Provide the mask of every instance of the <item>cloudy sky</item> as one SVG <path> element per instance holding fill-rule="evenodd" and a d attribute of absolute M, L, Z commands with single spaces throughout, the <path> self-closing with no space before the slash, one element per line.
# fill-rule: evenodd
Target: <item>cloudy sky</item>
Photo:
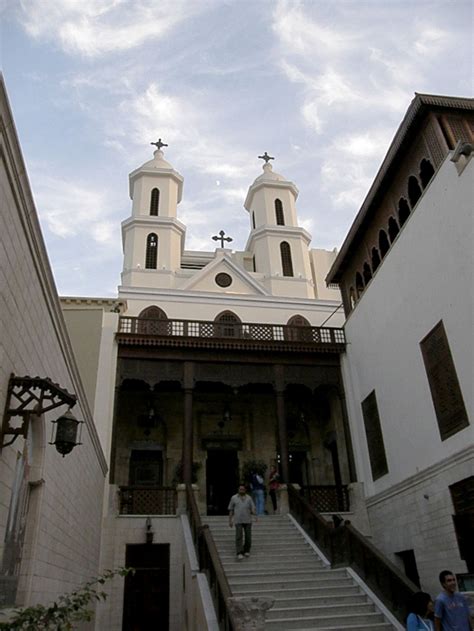
<path fill-rule="evenodd" d="M 262 171 L 257 156 L 266 151 L 275 156 L 274 167 L 299 187 L 298 211 L 300 222 L 313 236 L 312 246 L 333 249 L 341 244 L 415 92 L 468 96 L 472 94 L 472 2 L 468 0 L 300 0 L 0 0 L 2 67 L 58 289 L 62 295 L 113 296 L 120 281 L 122 262 L 120 222 L 130 214 L 127 174 L 152 157 L 150 142 L 160 137 L 169 144 L 164 155 L 185 178 L 183 200 L 178 208 L 179 217 L 187 226 L 186 249 L 213 250 L 216 244 L 209 238 L 221 229 L 234 238 L 232 247 L 243 250 L 249 231 L 249 220 L 243 204 L 248 186 Z"/>

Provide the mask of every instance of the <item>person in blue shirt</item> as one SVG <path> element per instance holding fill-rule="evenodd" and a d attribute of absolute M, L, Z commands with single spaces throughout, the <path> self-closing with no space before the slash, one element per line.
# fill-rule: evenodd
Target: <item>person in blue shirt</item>
<path fill-rule="evenodd" d="M 435 631 L 473 631 L 471 626 L 469 608 L 467 600 L 463 595 L 456 591 L 457 586 L 455 576 L 451 571 L 445 570 L 440 573 L 439 578 L 443 590 L 436 599 L 435 606 Z"/>
<path fill-rule="evenodd" d="M 430 594 L 423 592 L 416 592 L 413 596 L 410 606 L 410 612 L 407 618 L 407 631 L 434 631 L 433 622 L 429 619 L 433 612 L 433 604 Z"/>

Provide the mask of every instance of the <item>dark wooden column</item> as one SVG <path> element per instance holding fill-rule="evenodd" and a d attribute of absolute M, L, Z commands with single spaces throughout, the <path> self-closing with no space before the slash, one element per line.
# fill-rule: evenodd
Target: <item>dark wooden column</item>
<path fill-rule="evenodd" d="M 346 445 L 350 480 L 352 482 L 356 482 L 357 478 L 354 455 L 347 411 L 345 394 L 342 382 L 337 391 L 337 395 L 339 399 L 343 423 L 344 435 Z"/>
<path fill-rule="evenodd" d="M 193 396 L 194 374 L 194 364 L 191 362 L 184 362 L 183 367 L 184 373 L 183 377 L 184 393 L 184 408 L 183 431 L 182 464 L 183 462 L 183 482 L 186 484 L 192 484 L 193 441 Z"/>
<path fill-rule="evenodd" d="M 275 386 L 278 430 L 278 439 L 280 455 L 281 460 L 280 465 L 281 469 L 280 473 L 282 482 L 286 483 L 290 482 L 289 477 L 289 464 L 288 443 L 286 421 L 284 395 L 284 369 L 282 365 L 275 365 L 274 368 Z"/>

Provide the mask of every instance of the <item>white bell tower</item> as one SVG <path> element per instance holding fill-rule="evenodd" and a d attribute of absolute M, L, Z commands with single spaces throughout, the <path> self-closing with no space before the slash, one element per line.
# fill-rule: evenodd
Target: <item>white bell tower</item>
<path fill-rule="evenodd" d="M 273 296 L 290 296 L 304 298 L 314 298 L 315 294 L 310 261 L 309 246 L 312 236 L 303 228 L 298 226 L 295 202 L 298 195 L 298 190 L 295 184 L 274 171 L 269 161 L 274 159 L 266 153 L 258 158 L 264 159 L 263 174 L 258 177 L 249 188 L 244 205 L 250 216 L 251 230 L 246 248 L 253 256 L 255 271 L 264 275 L 263 283 Z"/>
<path fill-rule="evenodd" d="M 129 185 L 130 197 L 133 201 L 131 217 L 122 222 L 122 237 L 124 257 L 122 276 L 122 287 L 169 287 L 173 285 L 174 273 L 180 268 L 181 256 L 184 246 L 185 227 L 177 218 L 177 206 L 182 197 L 183 178 L 164 158 L 162 147 L 168 146 L 159 139 L 157 143 L 153 158 L 131 173 L 129 177 Z"/>

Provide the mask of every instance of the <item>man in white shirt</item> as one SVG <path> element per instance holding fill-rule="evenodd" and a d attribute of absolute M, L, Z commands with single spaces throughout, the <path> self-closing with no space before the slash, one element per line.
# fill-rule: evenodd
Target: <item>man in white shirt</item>
<path fill-rule="evenodd" d="M 245 557 L 250 557 L 251 541 L 252 516 L 256 516 L 256 509 L 252 498 L 247 494 L 245 485 L 241 484 L 238 489 L 238 493 L 232 496 L 228 507 L 229 513 L 229 527 L 235 525 L 236 533 L 235 539 L 237 560 L 241 560 Z"/>

